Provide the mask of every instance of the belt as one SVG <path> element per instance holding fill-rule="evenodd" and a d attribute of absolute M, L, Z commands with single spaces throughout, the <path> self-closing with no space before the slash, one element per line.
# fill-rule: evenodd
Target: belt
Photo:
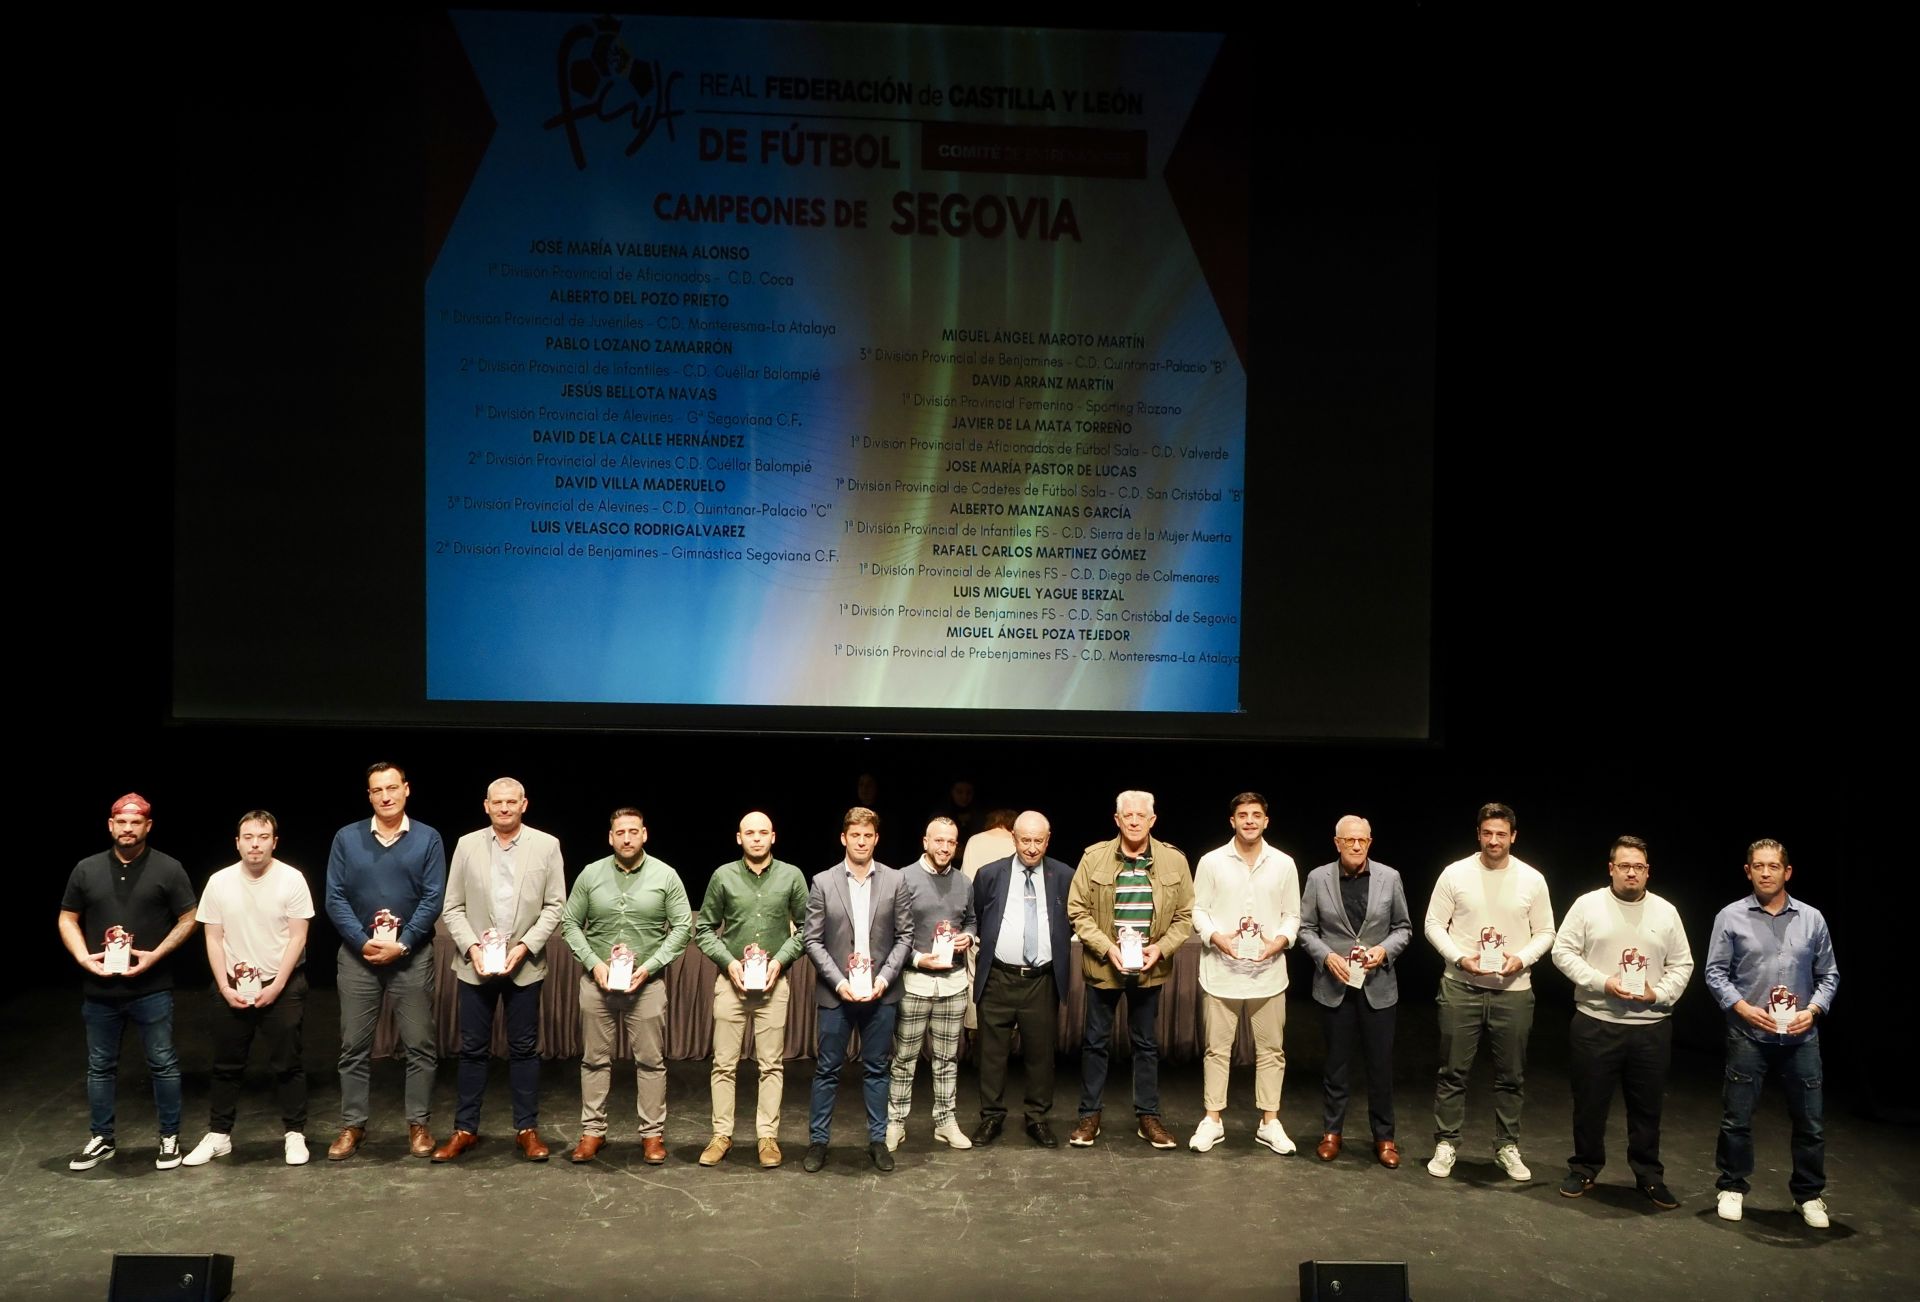
<path fill-rule="evenodd" d="M 993 963 L 994 969 L 1003 970 L 1028 978 L 1038 977 L 1050 973 L 1054 963 L 1050 962 L 1033 965 L 1025 965 L 1008 963 L 996 959 Z"/>

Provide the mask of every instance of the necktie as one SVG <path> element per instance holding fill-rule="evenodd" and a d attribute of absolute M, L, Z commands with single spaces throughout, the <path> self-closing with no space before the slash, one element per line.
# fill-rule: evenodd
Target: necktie
<path fill-rule="evenodd" d="M 1024 921 L 1023 966 L 1034 966 L 1038 961 L 1038 946 L 1039 940 L 1037 899 L 1033 870 L 1029 869 L 1025 871 L 1024 897 L 1025 917 Z"/>

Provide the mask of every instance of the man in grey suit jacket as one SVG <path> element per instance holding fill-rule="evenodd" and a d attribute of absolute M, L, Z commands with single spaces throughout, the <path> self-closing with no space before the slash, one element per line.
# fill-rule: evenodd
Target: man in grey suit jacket
<path fill-rule="evenodd" d="M 878 836 L 878 814 L 858 805 L 845 813 L 840 840 L 846 852 L 844 860 L 814 877 L 810 883 L 803 943 L 816 968 L 816 1002 L 818 1006 L 818 1047 L 810 1113 L 810 1141 L 802 1169 L 817 1173 L 825 1163 L 839 1078 L 853 1030 L 859 1030 L 870 1159 L 878 1170 L 890 1173 L 895 1163 L 885 1144 L 892 1041 L 901 991 L 898 984 L 912 941 L 911 901 L 897 871 L 872 859 Z M 863 973 L 853 970 L 854 956 L 869 964 Z"/>
<path fill-rule="evenodd" d="M 1324 1008 L 1327 1054 L 1324 1071 L 1324 1134 L 1315 1152 L 1323 1162 L 1338 1157 L 1349 1093 L 1350 1064 L 1357 1041 L 1367 1062 L 1369 1116 L 1375 1156 L 1384 1167 L 1397 1169 L 1401 1161 L 1395 1140 L 1392 1055 L 1398 992 L 1394 964 L 1411 939 L 1411 922 L 1400 876 L 1393 868 L 1370 859 L 1371 827 L 1366 819 L 1350 814 L 1337 821 L 1334 839 L 1339 859 L 1314 869 L 1303 886 L 1299 943 L 1315 963 L 1313 998 Z"/>
<path fill-rule="evenodd" d="M 556 837 L 523 824 L 528 802 L 523 784 L 505 776 L 489 784 L 485 806 L 491 826 L 461 836 L 451 857 L 443 916 L 456 952 L 451 967 L 458 981 L 460 1040 L 455 1131 L 431 1156 L 435 1163 L 451 1162 L 476 1143 L 496 1009 L 504 1003 L 516 1145 L 528 1160 L 545 1161 L 550 1151 L 538 1134 L 538 1026 L 546 944 L 560 920 L 566 897 L 561 847 Z M 504 960 L 496 967 L 488 963 L 486 939 L 489 931 L 505 944 Z"/>

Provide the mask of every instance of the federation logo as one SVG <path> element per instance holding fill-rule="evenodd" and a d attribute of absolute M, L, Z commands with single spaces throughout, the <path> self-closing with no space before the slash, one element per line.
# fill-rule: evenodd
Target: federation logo
<path fill-rule="evenodd" d="M 672 107 L 673 89 L 683 73 L 667 73 L 660 60 L 640 58 L 621 37 L 621 21 L 607 14 L 588 24 L 575 25 L 565 33 L 556 52 L 555 68 L 560 111 L 541 125 L 546 129 L 564 128 L 576 169 L 587 169 L 586 153 L 579 126 L 582 121 L 623 122 L 632 131 L 623 151 L 632 158 L 663 125 L 669 140 L 676 140 L 675 123 L 683 112 Z"/>

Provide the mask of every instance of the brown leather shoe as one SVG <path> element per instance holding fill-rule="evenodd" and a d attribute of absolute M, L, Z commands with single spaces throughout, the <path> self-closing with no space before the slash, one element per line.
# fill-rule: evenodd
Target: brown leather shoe
<path fill-rule="evenodd" d="M 1315 1151 L 1320 1160 L 1328 1162 L 1335 1160 L 1341 1151 L 1342 1143 L 1342 1136 L 1337 1133 L 1326 1133 L 1318 1144 Z"/>
<path fill-rule="evenodd" d="M 733 1143 L 731 1136 L 715 1134 L 710 1139 L 697 1160 L 700 1166 L 707 1167 L 716 1166 L 725 1158 Z"/>
<path fill-rule="evenodd" d="M 569 1160 L 575 1164 L 592 1162 L 605 1143 L 605 1135 L 591 1134 L 582 1136 L 569 1155 Z"/>
<path fill-rule="evenodd" d="M 433 1154 L 435 1145 L 428 1125 L 409 1123 L 409 1154 L 414 1157 L 429 1157 Z"/>
<path fill-rule="evenodd" d="M 342 1161 L 352 1156 L 362 1142 L 365 1132 L 364 1127 L 344 1127 L 337 1139 L 327 1149 L 327 1159 L 334 1161 Z"/>
<path fill-rule="evenodd" d="M 645 1162 L 651 1165 L 663 1165 L 667 1159 L 667 1150 L 663 1138 L 659 1136 L 642 1136 L 642 1155 Z"/>
<path fill-rule="evenodd" d="M 757 1146 L 759 1163 L 763 1169 L 774 1169 L 782 1165 L 783 1154 L 776 1140 L 770 1137 L 763 1137 L 758 1140 Z"/>
<path fill-rule="evenodd" d="M 1079 1118 L 1069 1136 L 1068 1143 L 1075 1147 L 1090 1147 L 1101 1133 L 1101 1113 L 1097 1111 Z"/>
<path fill-rule="evenodd" d="M 433 1163 L 444 1163 L 456 1160 L 459 1156 L 478 1142 L 477 1133 L 456 1129 L 445 1143 L 434 1149 L 430 1155 Z"/>
<path fill-rule="evenodd" d="M 541 1138 L 536 1128 L 530 1128 L 517 1131 L 516 1144 L 527 1160 L 537 1162 L 547 1161 L 550 1155 L 550 1149 Z"/>
<path fill-rule="evenodd" d="M 1395 1140 L 1377 1141 L 1374 1146 L 1377 1158 L 1381 1165 L 1390 1169 L 1397 1169 L 1401 1163 L 1401 1158 Z"/>
<path fill-rule="evenodd" d="M 1171 1149 L 1177 1146 L 1176 1141 L 1157 1115 L 1143 1114 L 1138 1117 L 1137 1135 L 1157 1149 Z"/>

